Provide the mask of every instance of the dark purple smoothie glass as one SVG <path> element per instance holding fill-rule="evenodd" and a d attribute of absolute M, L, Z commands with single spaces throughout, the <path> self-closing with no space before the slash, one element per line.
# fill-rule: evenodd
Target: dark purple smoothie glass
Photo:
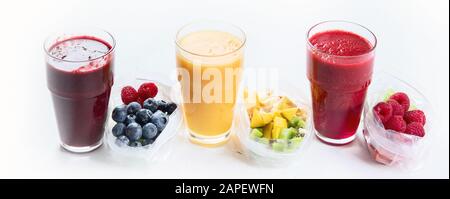
<path fill-rule="evenodd" d="M 51 36 L 45 41 L 44 46 L 46 60 L 47 84 L 52 96 L 53 104 L 62 147 L 69 151 L 79 153 L 92 151 L 99 147 L 102 143 L 103 134 L 107 118 L 108 106 L 111 89 L 113 82 L 115 40 L 111 34 L 102 30 L 90 29 L 86 29 L 56 34 Z"/>

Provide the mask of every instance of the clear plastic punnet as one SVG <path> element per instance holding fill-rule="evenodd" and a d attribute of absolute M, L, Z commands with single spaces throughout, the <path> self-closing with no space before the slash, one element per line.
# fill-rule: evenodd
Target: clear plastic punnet
<path fill-rule="evenodd" d="M 160 149 L 182 129 L 183 118 L 179 99 L 179 95 L 177 87 L 178 84 L 167 81 L 162 81 L 162 80 L 138 78 L 130 82 L 122 83 L 124 84 L 115 86 L 111 95 L 110 113 L 114 107 L 123 104 L 121 98 L 121 88 L 125 86 L 132 86 L 137 90 L 142 83 L 148 82 L 152 82 L 156 84 L 158 88 L 158 94 L 153 98 L 157 100 L 164 100 L 167 102 L 174 102 L 178 105 L 176 109 L 170 116 L 167 125 L 153 143 L 145 146 L 133 147 L 120 143 L 112 133 L 112 129 L 116 123 L 111 117 L 109 113 L 108 121 L 105 133 L 105 141 L 114 155 L 125 156 L 153 161 L 162 157 L 167 157 L 167 155 L 161 154 Z"/>
<path fill-rule="evenodd" d="M 255 90 L 249 89 L 249 87 L 244 84 L 239 95 L 238 101 L 235 112 L 233 130 L 233 142 L 235 146 L 235 150 L 243 155 L 252 162 L 262 166 L 277 167 L 287 166 L 297 162 L 304 154 L 306 149 L 311 141 L 311 137 L 313 136 L 311 118 L 312 114 L 310 105 L 308 103 L 308 95 L 302 90 L 290 83 L 282 82 L 283 88 L 276 89 L 272 90 L 267 88 Z M 289 147 L 285 150 L 276 150 L 272 143 L 280 142 L 280 139 L 269 139 L 265 142 L 260 142 L 254 138 L 251 134 L 253 128 L 251 128 L 251 121 L 248 110 L 248 105 L 243 98 L 245 92 L 247 94 L 252 92 L 263 93 L 271 93 L 271 96 L 282 97 L 286 97 L 295 104 L 297 108 L 298 108 L 306 113 L 306 120 L 304 126 L 299 130 L 303 135 L 301 142 L 294 147 L 288 148 L 294 144 L 291 140 L 282 141 Z"/>
<path fill-rule="evenodd" d="M 387 73 L 378 73 L 373 80 L 370 90 L 368 94 L 364 108 L 364 116 L 363 120 L 364 124 L 363 134 L 366 141 L 368 149 L 373 159 L 378 162 L 385 165 L 397 167 L 409 171 L 419 169 L 425 161 L 430 147 L 438 135 L 432 128 L 435 123 L 436 119 L 434 115 L 433 109 L 430 103 L 423 94 L 409 84 Z M 425 132 L 425 136 L 423 137 L 402 133 L 391 130 L 386 130 L 383 125 L 374 115 L 373 108 L 377 103 L 386 100 L 393 92 L 405 92 L 409 97 L 412 109 L 421 109 L 425 114 L 426 118 L 426 122 L 424 126 Z"/>

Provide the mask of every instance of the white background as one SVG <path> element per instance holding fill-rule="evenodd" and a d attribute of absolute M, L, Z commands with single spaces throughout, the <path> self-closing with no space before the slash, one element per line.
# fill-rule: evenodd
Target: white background
<path fill-rule="evenodd" d="M 449 178 L 449 20 L 448 0 L 420 1 L 363 1 L 359 0 L 335 1 L 306 0 L 288 1 L 243 0 L 209 1 L 194 0 L 164 1 L 110 1 L 63 1 L 59 0 L 23 1 L 12 1 L 0 0 L 0 97 L 1 106 L 0 121 L 0 178 L 181 178 Z M 305 33 L 310 26 L 323 20 L 340 19 L 353 21 L 363 24 L 373 31 L 378 37 L 376 68 L 391 72 L 413 84 L 431 100 L 440 119 L 432 131 L 441 137 L 431 148 L 431 154 L 423 169 L 410 173 L 380 165 L 373 162 L 360 138 L 348 146 L 334 147 L 323 144 L 314 139 L 298 165 L 289 167 L 271 168 L 256 166 L 234 155 L 229 148 L 206 149 L 191 144 L 182 136 L 182 132 L 165 146 L 163 160 L 151 163 L 133 159 L 119 158 L 105 147 L 89 154 L 77 155 L 63 151 L 58 145 L 57 129 L 50 97 L 46 85 L 42 44 L 46 36 L 56 30 L 78 26 L 90 26 L 103 28 L 113 33 L 117 40 L 116 78 L 120 81 L 128 81 L 138 73 L 144 76 L 150 76 L 159 72 L 167 75 L 174 66 L 174 36 L 178 28 L 191 20 L 214 19 L 227 21 L 242 27 L 247 34 L 246 66 L 263 66 L 278 67 L 288 75 L 282 77 L 293 80 L 305 78 Z M 300 88 L 308 89 L 306 84 Z"/>

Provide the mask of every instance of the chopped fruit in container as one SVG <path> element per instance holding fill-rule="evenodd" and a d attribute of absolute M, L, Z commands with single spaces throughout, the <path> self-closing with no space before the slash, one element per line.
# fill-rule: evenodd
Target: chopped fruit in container
<path fill-rule="evenodd" d="M 246 104 L 245 108 L 248 114 L 250 121 L 250 126 L 252 129 L 249 136 L 253 140 L 259 143 L 266 145 L 275 152 L 291 152 L 297 149 L 302 141 L 306 131 L 304 129 L 306 126 L 307 112 L 300 108 L 287 97 L 285 96 L 273 96 L 271 92 L 263 93 L 262 95 L 256 94 L 252 94 L 247 91 L 244 94 Z M 248 99 L 252 96 L 255 98 L 255 104 Z"/>

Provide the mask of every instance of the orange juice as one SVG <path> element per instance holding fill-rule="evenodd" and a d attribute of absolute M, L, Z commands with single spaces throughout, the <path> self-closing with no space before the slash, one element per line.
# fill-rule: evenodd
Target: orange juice
<path fill-rule="evenodd" d="M 190 136 L 191 141 L 198 144 L 215 146 L 228 140 L 233 118 L 234 107 L 241 74 L 241 70 L 243 63 L 243 51 L 244 39 L 234 35 L 228 32 L 216 30 L 199 30 L 187 34 L 177 39 L 177 51 L 176 56 L 178 73 L 183 95 L 183 106 L 184 116 Z"/>

